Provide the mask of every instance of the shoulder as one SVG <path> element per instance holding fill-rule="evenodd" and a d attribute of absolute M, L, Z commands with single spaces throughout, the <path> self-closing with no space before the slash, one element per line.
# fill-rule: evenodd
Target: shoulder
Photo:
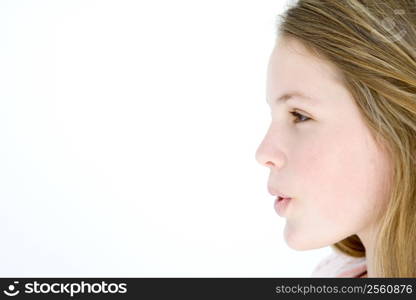
<path fill-rule="evenodd" d="M 313 270 L 310 277 L 355 277 L 366 271 L 366 260 L 364 256 L 359 258 L 350 256 L 338 251 L 333 250 L 330 254 L 323 258 Z"/>

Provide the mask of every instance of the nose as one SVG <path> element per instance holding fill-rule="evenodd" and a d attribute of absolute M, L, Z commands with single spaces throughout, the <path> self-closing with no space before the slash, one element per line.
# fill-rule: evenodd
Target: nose
<path fill-rule="evenodd" d="M 255 157 L 258 163 L 266 167 L 271 168 L 282 168 L 285 163 L 286 158 L 283 151 L 279 147 L 276 137 L 272 134 L 270 130 L 269 130 L 264 138 L 256 150 Z"/>

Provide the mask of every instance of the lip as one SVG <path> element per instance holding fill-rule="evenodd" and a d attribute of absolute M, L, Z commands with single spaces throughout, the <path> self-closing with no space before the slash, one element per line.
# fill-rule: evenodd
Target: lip
<path fill-rule="evenodd" d="M 282 199 L 278 197 L 276 197 L 274 205 L 275 210 L 280 217 L 285 217 L 286 212 L 288 207 L 293 200 L 292 198 L 284 198 Z"/>
<path fill-rule="evenodd" d="M 268 186 L 268 191 L 271 195 L 283 198 L 293 198 L 290 196 L 286 195 L 282 193 L 270 186 Z"/>
<path fill-rule="evenodd" d="M 268 186 L 268 190 L 271 195 L 276 196 L 274 204 L 274 208 L 277 213 L 280 217 L 284 217 L 286 214 L 287 209 L 290 204 L 293 200 L 293 198 L 292 197 L 282 193 L 278 190 L 272 187 L 273 186 Z"/>

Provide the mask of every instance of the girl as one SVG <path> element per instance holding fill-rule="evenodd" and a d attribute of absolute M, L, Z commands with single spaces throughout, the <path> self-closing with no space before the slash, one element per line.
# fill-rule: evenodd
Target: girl
<path fill-rule="evenodd" d="M 278 36 L 268 64 L 267 79 L 267 101 L 271 111 L 271 124 L 256 152 L 256 161 L 271 169 L 268 184 L 269 193 L 276 196 L 275 207 L 279 215 L 286 218 L 283 238 L 292 249 L 301 250 L 321 248 L 329 245 L 335 251 L 314 269 L 312 276 L 328 277 L 416 277 L 416 33 L 416 3 L 409 0 L 300 0 L 285 12 L 278 27 Z"/>

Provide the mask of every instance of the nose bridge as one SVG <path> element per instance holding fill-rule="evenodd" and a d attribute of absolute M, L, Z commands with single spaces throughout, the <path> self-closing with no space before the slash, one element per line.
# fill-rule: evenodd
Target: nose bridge
<path fill-rule="evenodd" d="M 256 160 L 262 165 L 269 167 L 281 167 L 284 163 L 285 158 L 284 154 L 282 150 L 282 137 L 279 137 L 278 130 L 271 125 L 271 124 L 263 139 L 258 147 L 256 151 Z"/>

